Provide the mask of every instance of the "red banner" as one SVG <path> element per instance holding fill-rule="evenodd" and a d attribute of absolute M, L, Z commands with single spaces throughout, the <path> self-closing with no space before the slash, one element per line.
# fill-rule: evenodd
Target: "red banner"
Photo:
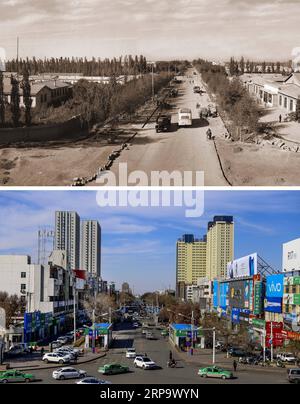
<path fill-rule="evenodd" d="M 266 322 L 266 345 L 269 349 L 273 344 L 273 347 L 282 347 L 284 342 L 283 325 L 283 323 L 273 322 Z"/>

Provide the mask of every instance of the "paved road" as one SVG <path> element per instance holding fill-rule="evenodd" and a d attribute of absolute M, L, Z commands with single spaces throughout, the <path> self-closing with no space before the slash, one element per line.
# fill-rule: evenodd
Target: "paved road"
<path fill-rule="evenodd" d="M 172 111 L 172 131 L 168 133 L 164 133 L 156 134 L 154 123 L 148 125 L 144 130 L 140 130 L 139 134 L 131 146 L 128 151 L 124 151 L 121 156 L 115 163 L 112 170 L 118 179 L 119 163 L 127 163 L 129 173 L 136 170 L 140 170 L 146 173 L 149 179 L 152 171 L 163 171 L 172 172 L 176 170 L 182 173 L 186 171 L 203 171 L 205 175 L 205 186 L 228 186 L 221 169 L 213 141 L 207 141 L 206 134 L 208 128 L 209 122 L 204 120 L 199 120 L 199 112 L 196 107 L 197 103 L 204 107 L 211 103 L 207 94 L 201 95 L 193 93 L 193 86 L 198 85 L 204 88 L 200 75 L 193 76 L 194 69 L 189 69 L 179 89 L 179 97 L 171 101 L 174 105 Z M 178 116 L 178 110 L 183 107 L 192 109 L 193 115 L 193 127 L 189 128 L 177 128 Z M 220 118 L 210 119 L 210 125 L 214 135 L 218 135 L 227 132 Z M 154 184 L 141 184 L 145 186 Z M 194 183 L 184 185 L 196 185 Z"/>
<path fill-rule="evenodd" d="M 174 369 L 167 369 L 166 364 L 169 356 L 170 346 L 166 340 L 161 337 L 158 331 L 154 332 L 158 339 L 153 341 L 149 341 L 143 338 L 140 330 L 125 330 L 117 332 L 116 339 L 115 348 L 110 351 L 107 357 L 96 362 L 79 366 L 77 367 L 87 371 L 89 375 L 98 377 L 97 368 L 104 363 L 116 362 L 125 364 L 130 366 L 131 373 L 122 375 L 108 376 L 101 376 L 101 378 L 111 381 L 114 384 L 152 384 L 156 385 L 163 384 L 211 384 L 218 383 L 222 384 L 226 383 L 235 384 L 286 384 L 285 371 L 263 371 L 262 369 L 256 370 L 242 370 L 237 373 L 237 378 L 231 381 L 226 381 L 207 379 L 202 379 L 197 376 L 197 371 L 200 365 L 180 362 L 178 368 Z M 125 358 L 125 352 L 127 347 L 135 346 L 137 353 L 147 354 L 162 368 L 157 370 L 146 371 L 134 368 L 133 361 Z M 41 378 L 41 383 L 62 384 L 60 383 L 74 384 L 74 381 L 59 382 L 52 379 L 50 370 L 33 371 L 37 378 Z"/>

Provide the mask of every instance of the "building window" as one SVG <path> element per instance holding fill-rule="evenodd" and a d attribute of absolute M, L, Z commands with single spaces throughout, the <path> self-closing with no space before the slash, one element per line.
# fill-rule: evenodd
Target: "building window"
<path fill-rule="evenodd" d="M 26 272 L 21 272 L 21 277 L 22 279 L 26 278 Z"/>
<path fill-rule="evenodd" d="M 293 111 L 294 104 L 293 100 L 290 100 L 290 111 Z"/>
<path fill-rule="evenodd" d="M 285 96 L 284 101 L 284 108 L 287 108 L 287 99 Z"/>
<path fill-rule="evenodd" d="M 279 105 L 282 106 L 282 96 L 280 96 L 279 99 Z"/>

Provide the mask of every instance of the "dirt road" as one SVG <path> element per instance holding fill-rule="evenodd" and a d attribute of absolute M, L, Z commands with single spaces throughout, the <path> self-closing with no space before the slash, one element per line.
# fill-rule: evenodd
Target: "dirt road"
<path fill-rule="evenodd" d="M 229 185 L 223 175 L 213 141 L 207 141 L 206 134 L 209 125 L 208 121 L 199 119 L 199 111 L 196 107 L 197 103 L 204 107 L 209 105 L 210 101 L 207 94 L 202 95 L 194 94 L 193 90 L 194 86 L 199 85 L 204 89 L 204 86 L 199 75 L 195 76 L 193 74 L 194 70 L 190 69 L 179 88 L 179 97 L 174 98 L 172 111 L 172 127 L 171 132 L 157 134 L 155 130 L 155 125 L 153 122 L 140 132 L 129 149 L 124 151 L 121 156 L 115 163 L 112 170 L 118 178 L 119 172 L 119 163 L 128 163 L 128 173 L 138 170 L 143 171 L 149 179 L 152 171 L 166 171 L 170 173 L 174 171 L 179 171 L 182 173 L 189 171 L 195 172 L 200 171 L 204 171 L 204 185 L 209 186 L 227 186 Z M 181 108 L 191 108 L 193 115 L 193 127 L 178 128 L 178 110 Z M 210 119 L 210 126 L 214 135 L 222 134 L 226 131 L 221 119 Z"/>

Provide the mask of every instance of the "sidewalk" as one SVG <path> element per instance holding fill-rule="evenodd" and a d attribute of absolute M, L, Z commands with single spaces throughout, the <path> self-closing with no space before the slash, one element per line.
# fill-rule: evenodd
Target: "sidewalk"
<path fill-rule="evenodd" d="M 72 361 L 69 365 L 55 364 L 46 364 L 40 360 L 36 359 L 37 360 L 25 361 L 4 361 L 4 365 L 9 363 L 10 369 L 17 369 L 21 371 L 36 370 L 40 370 L 60 368 L 66 366 L 70 365 L 71 366 L 84 364 L 92 362 L 104 358 L 107 354 L 106 352 L 102 352 L 98 354 L 94 354 L 91 352 L 89 352 L 82 357 L 79 357 L 77 361 L 73 363 Z"/>
<path fill-rule="evenodd" d="M 193 356 L 189 355 L 188 353 L 179 351 L 171 345 L 173 353 L 175 358 L 177 357 L 181 358 L 179 360 L 183 361 L 188 364 L 198 365 L 200 367 L 198 368 L 212 366 L 212 349 L 195 350 Z M 288 368 L 284 369 L 271 366 L 267 367 L 244 365 L 238 363 L 238 367 L 238 371 L 242 372 L 247 371 L 270 372 L 285 372 Z M 227 358 L 226 353 L 216 351 L 216 361 L 215 366 L 223 367 L 226 369 L 233 370 L 233 361 L 235 360 L 238 362 L 238 358 Z"/>

